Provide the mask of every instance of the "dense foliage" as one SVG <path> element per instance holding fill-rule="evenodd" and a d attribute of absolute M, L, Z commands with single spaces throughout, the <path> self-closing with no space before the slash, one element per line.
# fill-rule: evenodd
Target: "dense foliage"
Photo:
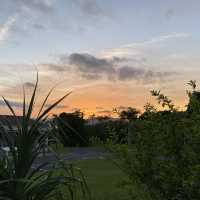
<path fill-rule="evenodd" d="M 85 121 L 83 117 L 83 113 L 79 111 L 76 111 L 72 113 L 62 113 L 58 116 L 55 116 L 54 121 L 55 127 L 56 125 L 56 130 L 57 136 L 62 144 L 65 146 L 87 146 L 89 142 L 88 135 L 85 129 Z"/>
<path fill-rule="evenodd" d="M 94 125 L 86 125 L 86 129 L 89 135 L 90 139 L 90 140 L 97 139 L 97 143 L 99 141 L 100 143 L 105 144 L 108 140 L 112 140 L 115 143 L 126 143 L 127 139 L 128 131 L 128 122 L 121 120 L 117 120 L 113 121 L 111 120 L 107 120 L 109 121 L 100 122 Z"/>
<path fill-rule="evenodd" d="M 166 96 L 160 93 L 160 91 L 152 91 L 152 95 L 157 97 L 158 103 L 162 104 L 165 109 L 166 110 L 157 112 L 156 110 L 149 106 L 147 111 L 131 125 L 131 144 L 127 145 L 114 145 L 114 151 L 118 153 L 119 157 L 122 162 L 121 167 L 128 176 L 130 180 L 128 184 L 130 193 L 133 199 L 166 200 L 196 200 L 200 198 L 200 159 L 199 155 L 200 149 L 200 114 L 198 109 L 200 105 L 200 102 L 196 91 L 189 92 L 189 97 L 190 99 L 187 111 L 183 112 L 177 111 L 177 110 L 171 100 Z"/>

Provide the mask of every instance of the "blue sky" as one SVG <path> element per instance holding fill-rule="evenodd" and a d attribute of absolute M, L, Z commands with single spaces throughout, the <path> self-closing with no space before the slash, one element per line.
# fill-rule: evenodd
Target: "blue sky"
<path fill-rule="evenodd" d="M 75 93 L 71 98 L 69 108 L 73 109 L 79 107 L 96 113 L 96 107 L 100 106 L 106 110 L 120 105 L 140 107 L 147 101 L 151 101 L 148 90 L 153 89 L 161 89 L 174 98 L 175 102 L 183 106 L 186 101 L 185 92 L 187 80 L 198 79 L 199 68 L 200 36 L 200 31 L 198 23 L 200 16 L 200 1 L 194 0 L 116 0 L 1 0 L 0 15 L 0 89 L 1 93 L 14 101 L 20 101 L 20 91 L 16 90 L 22 83 L 33 82 L 36 68 L 40 71 L 41 93 L 54 84 L 60 83 L 56 93 L 61 95 L 64 91 L 72 89 Z M 30 84 L 27 84 L 27 91 L 31 90 Z"/>

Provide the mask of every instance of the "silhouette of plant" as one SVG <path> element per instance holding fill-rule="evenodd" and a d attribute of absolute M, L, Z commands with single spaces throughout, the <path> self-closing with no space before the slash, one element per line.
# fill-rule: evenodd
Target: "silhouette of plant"
<path fill-rule="evenodd" d="M 39 200 L 62 199 L 76 199 L 77 190 L 81 190 L 82 197 L 89 197 L 89 191 L 84 178 L 80 170 L 76 170 L 72 165 L 69 165 L 58 159 L 54 164 L 47 162 L 41 164 L 33 169 L 33 165 L 44 147 L 49 136 L 52 137 L 51 132 L 42 132 L 40 129 L 42 124 L 47 120 L 49 112 L 57 105 L 67 97 L 71 93 L 68 93 L 47 108 L 46 106 L 47 101 L 52 91 L 51 89 L 45 98 L 35 119 L 32 121 L 32 117 L 36 94 L 38 86 L 38 73 L 37 78 L 30 101 L 27 106 L 25 91 L 23 96 L 23 110 L 22 121 L 19 121 L 14 110 L 8 101 L 3 97 L 5 103 L 11 112 L 15 119 L 17 124 L 17 131 L 11 135 L 2 129 L 2 136 L 10 149 L 10 155 L 0 158 L 0 199 L 9 200 Z M 65 188 L 66 195 L 64 195 L 61 189 L 61 186 Z M 12 126 L 9 121 L 7 121 L 8 125 Z M 43 170 L 47 166 L 47 171 Z"/>
<path fill-rule="evenodd" d="M 173 103 L 172 100 L 171 100 L 166 96 L 163 94 L 162 94 L 160 90 L 156 91 L 158 90 L 153 90 L 149 92 L 153 95 L 152 96 L 158 97 L 156 98 L 158 102 L 158 103 L 162 105 L 163 108 L 167 107 L 170 111 L 176 111 L 177 109 Z"/>
<path fill-rule="evenodd" d="M 197 85 L 196 84 L 196 80 L 190 80 L 187 84 L 191 86 L 193 90 L 194 92 L 195 90 Z"/>

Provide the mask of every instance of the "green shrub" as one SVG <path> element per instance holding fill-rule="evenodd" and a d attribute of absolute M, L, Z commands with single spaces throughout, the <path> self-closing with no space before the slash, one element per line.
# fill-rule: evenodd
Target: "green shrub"
<path fill-rule="evenodd" d="M 168 109 L 157 112 L 154 110 L 153 112 L 147 113 L 133 123 L 130 128 L 132 140 L 131 145 L 111 145 L 113 151 L 117 154 L 120 159 L 116 162 L 128 176 L 130 181 L 123 185 L 129 186 L 129 193 L 133 199 L 164 200 L 196 200 L 200 199 L 200 159 L 199 155 L 200 151 L 200 117 L 198 109 L 200 104 L 193 90 L 189 104 L 189 110 L 183 112 L 177 111 L 172 102 L 168 97 L 160 93 L 161 92 L 152 91 L 153 95 L 157 97 L 159 103 Z"/>
<path fill-rule="evenodd" d="M 159 116 L 151 120 L 139 120 L 134 124 L 133 143 L 129 146 L 127 145 L 123 147 L 119 146 L 118 150 L 120 157 L 123 162 L 123 169 L 129 177 L 131 182 L 131 185 L 139 187 L 143 192 L 153 200 L 170 200 L 174 199 L 189 200 L 196 200 L 200 198 L 200 192 L 199 188 L 200 184 L 199 179 L 200 181 L 200 161 L 199 157 L 200 147 L 200 118 L 196 116 L 191 118 L 183 117 L 176 113 L 169 113 L 164 116 Z"/>

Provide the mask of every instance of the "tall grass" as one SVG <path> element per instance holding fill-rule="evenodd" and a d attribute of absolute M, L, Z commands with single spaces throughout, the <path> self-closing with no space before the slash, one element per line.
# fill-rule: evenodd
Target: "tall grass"
<path fill-rule="evenodd" d="M 72 165 L 69 165 L 58 159 L 48 171 L 41 171 L 46 165 L 50 166 L 48 162 L 42 164 L 33 170 L 33 165 L 46 144 L 48 137 L 53 137 L 50 132 L 44 132 L 40 131 L 40 127 L 47 119 L 50 111 L 67 97 L 71 94 L 69 92 L 50 106 L 46 107 L 49 98 L 53 90 L 50 90 L 43 102 L 35 119 L 32 120 L 33 111 L 38 87 L 38 73 L 37 78 L 32 94 L 31 98 L 28 104 L 26 99 L 25 88 L 23 95 L 22 121 L 19 121 L 13 108 L 7 99 L 3 97 L 5 103 L 17 122 L 17 131 L 10 134 L 3 129 L 1 129 L 1 134 L 4 140 L 10 148 L 10 155 L 8 156 L 0 157 L 0 199 L 7 200 L 39 200 L 62 199 L 79 199 L 83 198 L 88 199 L 90 195 L 83 175 L 80 170 L 76 170 Z M 9 121 L 7 121 L 7 126 L 12 127 Z M 81 196 L 77 197 L 77 193 L 78 189 Z M 65 191 L 65 195 L 63 195 L 63 188 Z"/>

